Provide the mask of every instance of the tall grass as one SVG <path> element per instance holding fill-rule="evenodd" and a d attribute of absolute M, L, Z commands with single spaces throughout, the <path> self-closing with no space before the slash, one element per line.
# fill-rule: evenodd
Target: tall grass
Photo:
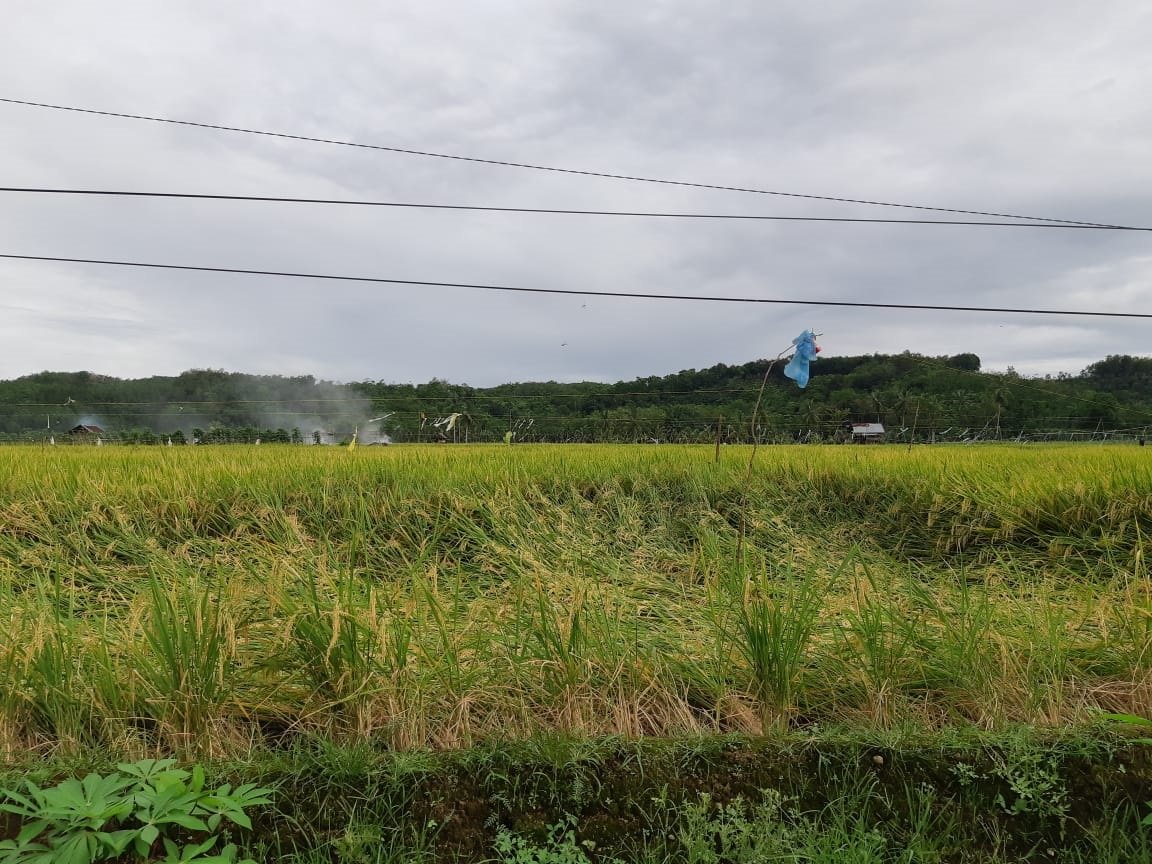
<path fill-rule="evenodd" d="M 789 566 L 771 570 L 766 567 L 753 579 L 748 578 L 742 567 L 736 569 L 738 598 L 733 632 L 727 636 L 737 647 L 750 672 L 749 691 L 760 704 L 762 725 L 767 728 L 787 728 L 789 719 L 796 709 L 796 693 L 809 646 L 821 612 L 823 591 L 827 588 L 810 574 L 798 579 Z"/>
<path fill-rule="evenodd" d="M 1020 722 L 1054 725 L 1084 722 L 1098 709 L 1152 715 L 1152 601 L 1145 554 L 1152 515 L 1152 467 L 1138 448 L 1050 446 L 916 449 L 795 447 L 762 450 L 749 476 L 746 451 L 731 447 L 717 465 L 707 447 L 577 446 L 407 447 L 355 451 L 304 447 L 0 449 L 0 672 L 10 684 L 0 692 L 0 754 L 97 745 L 116 752 L 193 751 L 227 755 L 282 736 L 318 734 L 346 741 L 381 741 L 392 748 L 449 747 L 541 732 L 639 735 L 777 729 L 810 722 L 973 724 L 989 728 Z"/>

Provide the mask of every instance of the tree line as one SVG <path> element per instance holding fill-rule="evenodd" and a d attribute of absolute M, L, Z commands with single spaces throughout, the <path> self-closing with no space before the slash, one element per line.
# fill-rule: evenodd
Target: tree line
<path fill-rule="evenodd" d="M 0 382 L 0 440 L 68 439 L 67 430 L 80 423 L 100 427 L 109 441 L 144 443 L 346 443 L 356 434 L 361 442 L 500 441 L 510 434 L 515 441 L 732 441 L 750 441 L 752 413 L 762 382 L 767 380 L 754 434 L 766 441 L 841 440 L 852 422 L 880 422 L 893 440 L 963 440 L 1068 434 L 1094 435 L 1125 429 L 1137 435 L 1152 424 L 1152 358 L 1112 355 L 1075 374 L 1035 377 L 982 371 L 980 357 L 971 353 L 934 357 L 908 353 L 822 358 L 815 363 L 810 385 L 802 391 L 783 376 L 783 364 L 762 359 L 739 365 L 724 364 L 613 383 L 518 382 L 483 388 L 436 379 L 419 385 L 367 380 L 341 384 L 312 378 L 191 370 L 176 376 L 122 379 L 85 372 L 46 372 Z"/>

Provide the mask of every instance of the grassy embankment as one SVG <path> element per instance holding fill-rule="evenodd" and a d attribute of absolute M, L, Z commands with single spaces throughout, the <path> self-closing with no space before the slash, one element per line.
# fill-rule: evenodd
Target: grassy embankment
<path fill-rule="evenodd" d="M 707 447 L 401 448 L 351 453 L 324 448 L 18 449 L 0 451 L 0 703 L 0 754 L 14 767 L 34 753 L 68 761 L 167 753 L 261 772 L 316 747 L 346 756 L 368 747 L 399 753 L 465 749 L 487 753 L 509 739 L 700 736 L 771 733 L 783 749 L 761 766 L 808 807 L 821 797 L 808 780 L 784 782 L 794 742 L 850 733 L 870 747 L 914 736 L 987 736 L 960 747 L 986 766 L 943 785 L 1000 788 L 998 825 L 1020 800 L 1024 817 L 1040 808 L 1063 832 L 1075 807 L 1064 770 L 1074 762 L 1126 764 L 1087 727 L 1100 710 L 1152 715 L 1152 604 L 1143 549 L 1152 514 L 1152 465 L 1136 447 L 767 448 L 747 477 L 747 449 L 726 449 L 718 466 Z M 1060 759 L 1019 746 L 1021 726 L 1054 730 Z M 905 819 L 937 768 L 900 772 Z M 1128 780 L 1099 781 L 1119 803 L 1144 792 L 1137 758 Z M 853 788 L 876 781 L 875 764 L 838 775 Z M 462 757 L 428 757 L 441 780 Z M 1099 813 L 1079 820 L 1084 831 L 1104 830 Z M 1044 790 L 1019 794 L 1020 770 Z M 1065 800 L 1042 777 L 1060 777 Z M 1104 801 L 1090 782 L 1080 792 Z M 996 846 L 986 830 L 980 848 Z"/>

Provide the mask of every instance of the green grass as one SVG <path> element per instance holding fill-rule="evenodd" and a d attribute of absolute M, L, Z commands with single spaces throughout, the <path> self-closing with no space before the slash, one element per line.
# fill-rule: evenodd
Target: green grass
<path fill-rule="evenodd" d="M 453 748 L 545 733 L 636 736 L 747 732 L 832 722 L 883 728 L 911 722 L 929 727 L 1081 724 L 1102 710 L 1152 715 L 1152 608 L 1145 554 L 1152 517 L 1152 464 L 1137 447 L 1033 447 L 921 448 L 790 447 L 762 449 L 749 477 L 746 449 L 726 449 L 718 466 L 706 447 L 637 446 L 314 448 L 14 448 L 0 451 L 0 668 L 12 685 L 0 694 L 0 753 L 8 757 L 100 747 L 127 756 L 172 752 L 236 757 L 287 735 L 322 734 L 340 741 L 381 741 L 394 748 Z"/>
<path fill-rule="evenodd" d="M 794 734 L 754 739 L 723 735 L 677 741 L 540 738 L 461 751 L 388 752 L 362 744 L 338 746 L 322 738 L 304 741 L 245 763 L 214 766 L 210 782 L 256 782 L 274 788 L 274 807 L 255 811 L 255 831 L 234 837 L 255 860 L 303 864 L 408 861 L 576 864 L 617 861 L 640 864 L 725 864 L 764 862 L 969 862 L 975 864 L 1042 861 L 1139 863 L 1152 860 L 1152 834 L 1138 824 L 1150 786 L 1146 758 L 1118 737 L 1102 730 L 1061 736 L 1032 733 L 872 733 L 828 729 L 818 737 Z"/>

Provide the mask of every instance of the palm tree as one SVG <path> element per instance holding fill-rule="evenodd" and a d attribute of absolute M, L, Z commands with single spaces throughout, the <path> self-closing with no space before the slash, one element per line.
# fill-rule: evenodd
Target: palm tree
<path fill-rule="evenodd" d="M 1001 386 L 995 390 L 993 397 L 996 406 L 995 419 L 995 424 L 996 438 L 1000 439 L 1000 422 L 1001 416 L 1006 404 L 1007 392 L 1005 387 Z"/>
<path fill-rule="evenodd" d="M 884 402 L 884 395 L 878 390 L 871 390 L 870 397 L 876 412 L 876 422 L 884 422 L 887 418 L 885 417 L 886 409 Z"/>
<path fill-rule="evenodd" d="M 910 390 L 905 386 L 893 388 L 890 398 L 891 400 L 890 408 L 899 419 L 899 424 L 902 428 L 907 425 L 906 420 L 906 416 L 911 397 Z"/>
<path fill-rule="evenodd" d="M 821 417 L 821 413 L 820 409 L 813 400 L 809 399 L 802 404 L 800 414 L 800 421 L 804 425 L 811 431 L 811 427 L 819 424 Z"/>

